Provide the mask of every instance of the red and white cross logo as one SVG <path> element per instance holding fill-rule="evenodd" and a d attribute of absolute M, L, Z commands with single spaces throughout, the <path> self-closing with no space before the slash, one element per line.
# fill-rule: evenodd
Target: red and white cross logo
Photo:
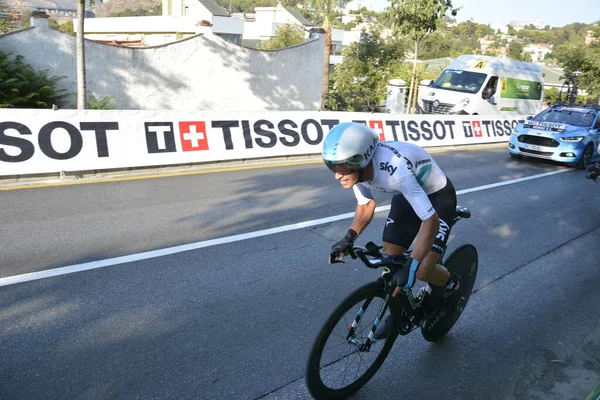
<path fill-rule="evenodd" d="M 179 122 L 180 137 L 183 151 L 209 150 L 206 132 L 205 121 L 199 121 L 197 122 Z"/>
<path fill-rule="evenodd" d="M 475 138 L 476 137 L 482 137 L 483 135 L 483 133 L 480 121 L 472 121 L 472 126 Z"/>
<path fill-rule="evenodd" d="M 381 141 L 385 141 L 385 135 L 383 121 L 371 120 L 373 121 L 368 121 L 369 127 L 375 131 L 379 136 L 379 140 Z"/>

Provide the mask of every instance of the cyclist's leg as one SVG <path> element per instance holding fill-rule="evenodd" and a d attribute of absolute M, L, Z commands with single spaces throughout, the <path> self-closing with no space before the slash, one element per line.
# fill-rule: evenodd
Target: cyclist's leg
<path fill-rule="evenodd" d="M 419 267 L 416 274 L 418 279 L 429 282 L 433 287 L 442 287 L 447 285 L 450 281 L 451 276 L 447 269 L 439 263 L 442 254 L 446 246 L 454 221 L 457 199 L 455 190 L 449 178 L 447 185 L 441 190 L 431 195 L 430 199 L 438 215 L 440 222 L 440 227 L 433 244 L 432 248 Z"/>
<path fill-rule="evenodd" d="M 404 253 L 410 247 L 417 235 L 422 225 L 422 220 L 418 217 L 410 204 L 403 195 L 399 194 L 393 197 L 389 215 L 383 233 L 383 253 L 390 255 L 396 255 Z M 443 286 L 448 280 L 449 274 L 445 268 L 437 265 L 440 253 L 435 252 L 431 250 L 424 259 L 416 272 L 416 278 L 422 280 L 437 286 Z"/>
<path fill-rule="evenodd" d="M 383 253 L 390 255 L 398 255 L 406 252 L 414 240 L 421 226 L 421 221 L 414 211 L 411 205 L 402 194 L 397 194 L 392 199 L 390 210 L 383 232 Z"/>
<path fill-rule="evenodd" d="M 457 202 L 456 192 L 449 178 L 447 184 L 443 189 L 429 196 L 440 220 L 440 227 L 433 244 L 432 249 L 420 264 L 416 274 L 417 279 L 430 283 L 432 286 L 443 287 L 449 282 L 450 274 L 445 267 L 439 264 L 440 257 L 446 245 L 454 219 Z M 413 242 L 421 227 L 422 222 L 406 199 L 401 194 L 393 197 L 390 211 L 383 234 L 383 252 L 390 255 L 396 255 L 405 252 Z"/>
<path fill-rule="evenodd" d="M 390 255 L 398 255 L 404 253 L 410 246 L 418 233 L 421 225 L 421 221 L 414 211 L 410 204 L 402 194 L 397 194 L 392 199 L 390 210 L 383 232 L 383 253 Z M 385 338 L 387 334 L 390 324 L 390 317 L 388 314 L 379 326 L 374 334 L 374 338 L 378 340 Z M 397 295 L 400 289 L 398 287 L 393 296 Z"/>

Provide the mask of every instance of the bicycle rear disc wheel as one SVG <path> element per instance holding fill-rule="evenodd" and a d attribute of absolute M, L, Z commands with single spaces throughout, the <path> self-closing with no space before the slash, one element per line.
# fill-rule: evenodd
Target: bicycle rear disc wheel
<path fill-rule="evenodd" d="M 421 332 L 424 339 L 431 342 L 438 341 L 450 331 L 462 313 L 469 299 L 476 279 L 478 268 L 478 254 L 476 248 L 472 245 L 463 245 L 454 251 L 447 259 L 444 264 L 449 271 L 458 273 L 461 277 L 461 283 L 460 292 L 456 301 L 455 308 L 446 317 L 440 317 L 439 312 L 432 317 L 431 321 L 421 328 Z"/>
<path fill-rule="evenodd" d="M 398 334 L 398 328 L 394 317 L 395 311 L 387 305 L 386 315 L 393 315 L 386 338 L 373 342 L 369 349 L 360 348 L 364 345 L 385 300 L 384 288 L 382 282 L 372 282 L 357 289 L 342 301 L 331 314 L 321 329 L 312 348 L 308 359 L 306 377 L 306 384 L 309 392 L 316 399 L 336 399 L 345 398 L 356 392 L 371 379 L 384 362 L 391 349 Z M 363 310 L 356 327 L 352 332 L 352 325 L 361 309 Z"/>

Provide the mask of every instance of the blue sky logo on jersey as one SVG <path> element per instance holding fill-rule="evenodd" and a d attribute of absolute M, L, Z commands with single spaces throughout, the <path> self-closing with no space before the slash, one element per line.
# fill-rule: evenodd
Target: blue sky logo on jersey
<path fill-rule="evenodd" d="M 380 165 L 380 170 L 388 172 L 390 175 L 391 176 L 394 174 L 398 167 L 394 167 L 388 162 L 384 162 L 386 163 L 381 162 Z"/>

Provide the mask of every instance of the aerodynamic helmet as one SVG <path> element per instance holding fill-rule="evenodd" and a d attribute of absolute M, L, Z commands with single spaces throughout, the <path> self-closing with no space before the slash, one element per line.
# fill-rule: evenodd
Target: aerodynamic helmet
<path fill-rule="evenodd" d="M 322 155 L 324 161 L 328 168 L 333 171 L 333 167 L 341 165 L 356 170 L 362 170 L 368 165 L 372 158 L 378 142 L 378 134 L 367 126 L 358 123 L 350 122 L 337 124 L 328 134 L 323 142 Z"/>

